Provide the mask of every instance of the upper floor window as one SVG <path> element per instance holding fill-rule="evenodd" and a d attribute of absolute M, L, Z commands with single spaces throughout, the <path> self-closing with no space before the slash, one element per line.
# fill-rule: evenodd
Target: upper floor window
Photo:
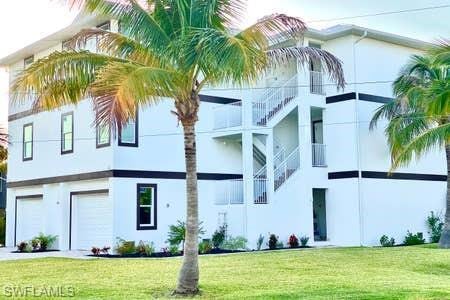
<path fill-rule="evenodd" d="M 101 24 L 96 27 L 99 29 L 100 29 L 108 31 L 110 30 L 111 26 L 109 21 L 106 22 Z"/>
<path fill-rule="evenodd" d="M 24 69 L 27 69 L 34 61 L 34 56 L 32 56 L 34 55 L 30 56 L 24 59 Z"/>
<path fill-rule="evenodd" d="M 99 148 L 110 146 L 110 126 L 106 125 L 98 125 L 96 128 L 96 147 Z"/>
<path fill-rule="evenodd" d="M 23 127 L 23 161 L 32 160 L 33 158 L 33 125 L 34 124 L 30 123 L 29 124 L 25 124 Z"/>
<path fill-rule="evenodd" d="M 73 130 L 74 126 L 73 121 L 73 112 L 68 112 L 70 113 L 63 114 L 61 118 L 61 154 L 73 153 L 73 138 L 74 140 Z"/>
<path fill-rule="evenodd" d="M 127 124 L 122 127 L 119 131 L 119 146 L 139 147 L 138 146 L 138 114 L 136 111 L 136 116 L 135 120 L 129 120 Z"/>
<path fill-rule="evenodd" d="M 138 184 L 137 187 L 137 230 L 146 230 L 157 229 L 157 184 Z"/>

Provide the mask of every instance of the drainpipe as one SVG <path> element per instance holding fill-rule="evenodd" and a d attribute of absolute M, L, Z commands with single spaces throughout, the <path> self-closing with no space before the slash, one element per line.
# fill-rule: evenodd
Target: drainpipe
<path fill-rule="evenodd" d="M 366 29 L 361 37 L 354 41 L 353 46 L 353 57 L 354 63 L 353 61 L 354 80 L 355 104 L 355 117 L 356 145 L 357 168 L 358 174 L 358 183 L 357 187 L 358 191 L 358 199 L 359 221 L 359 228 L 360 242 L 360 246 L 363 246 L 364 235 L 363 224 L 362 204 L 361 173 L 361 168 L 360 145 L 360 129 L 359 118 L 358 105 L 359 99 L 357 79 L 357 70 L 356 45 L 365 38 L 369 35 Z"/>

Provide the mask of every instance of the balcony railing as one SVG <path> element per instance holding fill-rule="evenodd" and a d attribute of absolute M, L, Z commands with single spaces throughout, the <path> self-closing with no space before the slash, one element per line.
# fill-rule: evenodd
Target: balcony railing
<path fill-rule="evenodd" d="M 323 73 L 319 71 L 310 71 L 310 91 L 312 94 L 325 95 L 325 92 L 323 82 Z"/>
<path fill-rule="evenodd" d="M 216 181 L 216 189 L 215 204 L 219 205 L 242 204 L 244 203 L 243 179 L 233 179 L 231 180 L 222 180 Z"/>
<path fill-rule="evenodd" d="M 315 167 L 325 167 L 327 166 L 326 161 L 326 146 L 325 144 L 313 143 L 312 146 L 312 166 Z"/>
<path fill-rule="evenodd" d="M 299 149 L 298 147 L 290 153 L 287 157 L 274 171 L 274 189 L 276 190 L 282 186 L 286 180 L 290 177 L 299 169 L 300 165 Z"/>
<path fill-rule="evenodd" d="M 233 127 L 242 126 L 242 102 L 238 101 L 233 103 L 221 105 L 214 108 L 214 129 L 219 129 Z"/>

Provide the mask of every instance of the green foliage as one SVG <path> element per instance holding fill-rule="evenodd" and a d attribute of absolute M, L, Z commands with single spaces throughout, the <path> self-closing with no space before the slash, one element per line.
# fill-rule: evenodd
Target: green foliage
<path fill-rule="evenodd" d="M 56 241 L 57 239 L 57 235 L 46 235 L 42 233 L 39 234 L 39 235 L 33 238 L 31 242 L 34 251 L 35 250 L 45 251 L 51 248 Z"/>
<path fill-rule="evenodd" d="M 261 250 L 263 242 L 264 242 L 264 236 L 261 234 L 260 234 L 257 240 L 257 249 L 258 251 Z"/>
<path fill-rule="evenodd" d="M 423 244 L 425 243 L 425 239 L 423 238 L 423 234 L 420 232 L 415 233 L 417 234 L 413 234 L 409 231 L 408 231 L 406 236 L 405 236 L 403 244 L 406 245 L 416 245 Z"/>
<path fill-rule="evenodd" d="M 127 241 L 123 239 L 119 238 L 117 238 L 117 240 L 116 245 L 114 250 L 120 255 L 128 255 L 136 253 L 136 249 L 135 242 L 133 241 Z"/>
<path fill-rule="evenodd" d="M 153 243 L 148 243 L 141 240 L 135 248 L 135 252 L 141 255 L 150 256 L 154 253 L 155 250 L 154 245 Z"/>
<path fill-rule="evenodd" d="M 392 236 L 390 239 L 387 235 L 383 235 L 380 239 L 380 242 L 381 246 L 386 247 L 391 247 L 395 245 L 395 240 Z"/>
<path fill-rule="evenodd" d="M 434 243 L 438 243 L 440 239 L 444 225 L 441 215 L 437 214 L 432 211 L 431 211 L 429 216 L 427 218 L 427 224 L 429 228 L 430 242 Z"/>
<path fill-rule="evenodd" d="M 309 239 L 309 237 L 307 236 L 303 236 L 300 238 L 300 242 L 302 247 L 306 247 L 308 243 Z"/>
<path fill-rule="evenodd" d="M 247 240 L 245 237 L 239 236 L 234 237 L 230 236 L 223 242 L 222 248 L 224 249 L 231 250 L 246 250 L 247 248 Z"/>
<path fill-rule="evenodd" d="M 201 254 L 205 254 L 210 253 L 213 247 L 213 245 L 210 240 L 203 240 L 203 241 L 199 243 L 199 251 Z"/>
<path fill-rule="evenodd" d="M 184 250 L 184 245 L 186 230 L 186 223 L 178 220 L 176 225 L 170 225 L 169 228 L 168 237 L 167 242 L 168 242 L 170 246 L 176 246 L 178 249 L 181 243 L 182 247 L 182 250 Z M 202 222 L 200 222 L 199 226 L 198 235 L 200 239 L 201 237 L 205 232 L 201 226 Z"/>
<path fill-rule="evenodd" d="M 278 236 L 277 236 L 274 234 L 270 234 L 269 239 L 267 244 L 270 250 L 271 248 L 272 250 L 277 248 L 278 240 Z"/>
<path fill-rule="evenodd" d="M 176 245 L 171 245 L 168 250 L 170 254 L 174 256 L 174 255 L 178 255 L 180 252 L 179 247 Z"/>
<path fill-rule="evenodd" d="M 212 236 L 212 243 L 215 249 L 216 248 L 220 248 L 225 240 L 227 228 L 227 225 L 225 224 L 221 226 L 220 225 L 219 229 L 214 232 Z"/>

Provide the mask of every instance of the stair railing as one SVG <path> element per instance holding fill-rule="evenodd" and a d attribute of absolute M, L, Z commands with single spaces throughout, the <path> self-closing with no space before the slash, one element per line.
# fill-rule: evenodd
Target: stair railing
<path fill-rule="evenodd" d="M 276 190 L 282 186 L 287 180 L 290 177 L 298 170 L 300 166 L 299 147 L 298 147 L 292 151 L 286 158 L 274 171 L 274 189 Z"/>

